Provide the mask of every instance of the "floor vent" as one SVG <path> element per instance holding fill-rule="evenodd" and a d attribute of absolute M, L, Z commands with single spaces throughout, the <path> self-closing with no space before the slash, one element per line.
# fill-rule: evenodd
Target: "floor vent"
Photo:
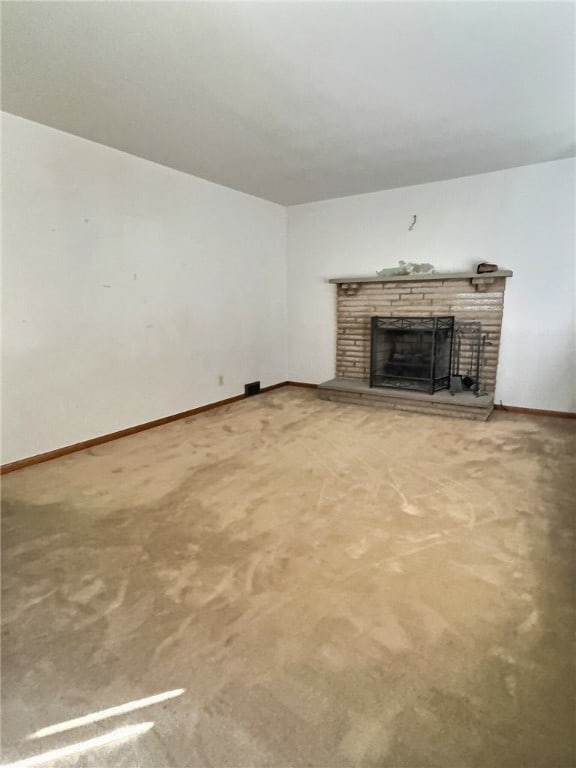
<path fill-rule="evenodd" d="M 244 393 L 246 397 L 247 397 L 259 394 L 261 390 L 260 385 L 260 381 L 256 381 L 251 383 L 245 384 Z"/>

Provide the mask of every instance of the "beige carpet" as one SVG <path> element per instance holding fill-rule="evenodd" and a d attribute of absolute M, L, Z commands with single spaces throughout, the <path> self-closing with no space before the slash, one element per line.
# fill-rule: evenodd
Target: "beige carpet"
<path fill-rule="evenodd" d="M 100 737 L 132 724 L 154 723 L 145 733 L 120 732 L 126 739 L 106 745 L 93 741 L 86 751 L 53 764 L 102 768 L 352 766 L 395 768 L 562 768 L 574 765 L 574 485 L 574 421 L 495 414 L 487 424 L 397 413 L 319 401 L 313 391 L 287 388 L 7 476 L 3 483 L 3 755 L 5 763 Z M 41 738 L 25 739 L 40 728 L 177 689 L 171 699 Z"/>

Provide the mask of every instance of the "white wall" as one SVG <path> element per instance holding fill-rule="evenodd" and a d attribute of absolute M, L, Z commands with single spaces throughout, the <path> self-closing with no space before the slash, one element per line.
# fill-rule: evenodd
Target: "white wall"
<path fill-rule="evenodd" d="M 378 268 L 397 265 L 398 260 L 432 262 L 441 272 L 475 268 L 480 261 L 492 261 L 515 272 L 506 289 L 501 353 L 496 398 L 507 405 L 575 412 L 575 243 L 574 222 L 575 160 L 569 159 L 481 175 L 292 207 L 287 211 L 288 327 L 288 369 L 290 379 L 317 383 L 335 376 L 335 286 L 325 283 L 327 277 L 373 275 Z M 418 218 L 413 231 L 407 231 L 414 213 Z"/>
<path fill-rule="evenodd" d="M 162 417 L 243 392 L 244 383 L 259 379 L 264 386 L 286 380 L 285 208 L 134 157 L 11 115 L 3 114 L 3 251 L 2 255 L 3 343 L 3 419 L 2 464 Z"/>

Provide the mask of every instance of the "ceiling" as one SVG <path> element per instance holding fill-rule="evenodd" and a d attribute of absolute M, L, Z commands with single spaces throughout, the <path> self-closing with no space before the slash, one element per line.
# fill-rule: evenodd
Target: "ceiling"
<path fill-rule="evenodd" d="M 287 205 L 457 177 L 575 155 L 574 95 L 575 89 L 575 4 L 551 2 L 271 2 L 5 2 L 2 6 L 2 64 L 3 110 L 257 196 Z"/>

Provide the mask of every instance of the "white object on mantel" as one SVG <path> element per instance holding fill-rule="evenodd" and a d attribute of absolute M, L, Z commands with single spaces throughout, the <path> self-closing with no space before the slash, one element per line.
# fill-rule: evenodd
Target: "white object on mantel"
<path fill-rule="evenodd" d="M 513 276 L 513 271 L 503 269 L 497 271 L 478 274 L 477 272 L 429 273 L 413 273 L 405 275 L 372 276 L 366 277 L 346 277 L 328 278 L 327 282 L 333 284 L 370 283 L 434 280 L 439 281 L 469 279 L 480 282 L 493 281 L 494 278 L 507 278 Z"/>

